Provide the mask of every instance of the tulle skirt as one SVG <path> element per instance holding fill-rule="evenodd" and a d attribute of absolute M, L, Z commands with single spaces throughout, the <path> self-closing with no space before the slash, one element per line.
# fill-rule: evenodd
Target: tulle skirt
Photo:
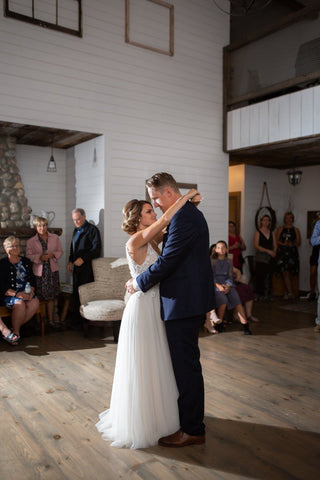
<path fill-rule="evenodd" d="M 159 438 L 172 433 L 179 429 L 179 418 L 177 402 L 178 394 L 169 351 L 164 324 L 160 316 L 160 300 L 158 287 L 154 287 L 146 293 L 138 292 L 131 296 L 124 311 L 120 330 L 110 408 L 99 415 L 100 420 L 96 425 L 103 438 L 108 441 L 112 441 L 111 447 L 145 448 L 157 444 Z"/>

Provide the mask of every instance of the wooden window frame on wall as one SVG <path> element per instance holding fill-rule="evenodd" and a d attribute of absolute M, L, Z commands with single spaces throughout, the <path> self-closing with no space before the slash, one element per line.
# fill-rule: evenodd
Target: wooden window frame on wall
<path fill-rule="evenodd" d="M 162 0 L 144 0 L 164 7 L 169 9 L 170 16 L 169 25 L 169 49 L 168 51 L 157 48 L 143 44 L 139 42 L 136 42 L 130 39 L 130 0 L 125 0 L 125 40 L 128 44 L 149 50 L 170 56 L 174 56 L 174 6 Z"/>
<path fill-rule="evenodd" d="M 35 18 L 34 0 L 30 0 L 32 3 L 32 16 L 21 14 L 10 9 L 10 0 L 4 0 L 4 14 L 5 16 L 29 23 L 41 26 L 50 29 L 59 31 L 73 35 L 81 37 L 83 36 L 82 27 L 82 0 L 73 0 L 78 2 L 78 28 L 77 30 L 59 25 L 58 22 L 59 0 L 56 0 L 56 23 L 47 22 L 37 18 Z"/>

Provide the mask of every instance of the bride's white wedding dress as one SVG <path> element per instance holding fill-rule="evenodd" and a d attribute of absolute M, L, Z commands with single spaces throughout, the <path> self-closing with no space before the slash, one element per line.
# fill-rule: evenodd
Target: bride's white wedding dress
<path fill-rule="evenodd" d="M 155 286 L 145 293 L 137 292 L 130 297 L 123 314 L 119 337 L 110 408 L 99 415 L 100 420 L 96 425 L 103 438 L 108 441 L 112 441 L 111 446 L 120 447 L 143 448 L 157 444 L 159 438 L 172 433 L 179 429 L 179 418 L 177 402 L 178 394 L 167 341 L 164 323 L 161 319 L 160 312 L 160 306 L 159 287 Z M 143 265 L 137 265 L 127 253 L 128 262 L 132 278 L 136 277 L 156 261 L 158 255 L 148 243 L 147 255 Z"/>

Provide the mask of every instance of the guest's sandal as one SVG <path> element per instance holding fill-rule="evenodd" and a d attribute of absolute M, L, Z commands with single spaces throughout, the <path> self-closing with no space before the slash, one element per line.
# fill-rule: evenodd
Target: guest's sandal
<path fill-rule="evenodd" d="M 11 331 L 10 332 L 7 336 L 4 336 L 3 334 L 2 338 L 6 341 L 12 345 L 18 345 L 18 342 L 20 338 L 20 336 Z"/>

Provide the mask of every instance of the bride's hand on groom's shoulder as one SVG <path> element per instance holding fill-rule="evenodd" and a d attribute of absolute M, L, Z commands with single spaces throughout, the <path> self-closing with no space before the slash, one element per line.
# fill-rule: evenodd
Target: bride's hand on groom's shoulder
<path fill-rule="evenodd" d="M 187 194 L 188 198 L 189 196 L 189 201 L 197 206 L 199 205 L 199 204 L 203 199 L 199 191 L 195 189 L 191 189 Z"/>

